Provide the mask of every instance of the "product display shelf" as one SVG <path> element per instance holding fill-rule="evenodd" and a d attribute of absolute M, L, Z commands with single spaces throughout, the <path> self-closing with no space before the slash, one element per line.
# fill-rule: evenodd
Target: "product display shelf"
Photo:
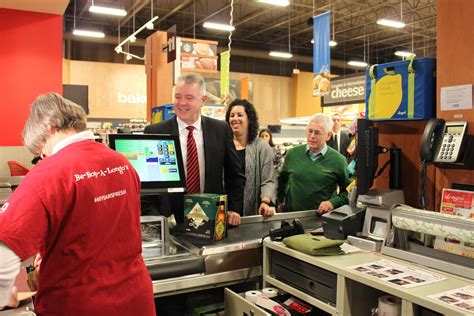
<path fill-rule="evenodd" d="M 422 315 L 422 310 L 437 311 L 429 315 L 472 315 L 472 314 L 456 307 L 428 297 L 430 295 L 463 287 L 474 284 L 470 280 L 420 266 L 415 266 L 409 262 L 399 260 L 376 253 L 361 252 L 340 256 L 317 257 L 307 255 L 289 248 L 282 243 L 265 240 L 263 256 L 263 274 L 264 286 L 275 286 L 333 315 L 369 315 L 371 307 L 377 307 L 379 297 L 383 295 L 391 295 L 399 297 L 402 301 L 401 314 L 409 316 Z M 336 307 L 294 288 L 278 280 L 276 276 L 272 275 L 271 266 L 272 255 L 274 251 L 290 256 L 298 260 L 331 272 L 337 274 L 337 284 Z M 409 267 L 444 276 L 446 279 L 433 283 L 411 288 L 404 288 L 358 272 L 348 267 L 378 261 L 383 259 L 388 260 Z"/>

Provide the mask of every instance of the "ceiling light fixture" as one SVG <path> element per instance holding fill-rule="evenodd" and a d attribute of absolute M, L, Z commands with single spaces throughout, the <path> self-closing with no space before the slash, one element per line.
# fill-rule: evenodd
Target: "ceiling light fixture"
<path fill-rule="evenodd" d="M 270 53 L 269 51 L 269 56 L 281 58 L 292 58 L 293 55 L 291 53 L 285 52 L 275 51 L 271 51 Z"/>
<path fill-rule="evenodd" d="M 279 6 L 284 7 L 288 6 L 290 4 L 289 0 L 258 0 L 258 2 L 263 3 Z"/>
<path fill-rule="evenodd" d="M 417 55 L 411 52 L 405 51 L 397 51 L 394 53 L 396 56 L 403 57 L 411 57 L 411 56 L 415 57 Z"/>
<path fill-rule="evenodd" d="M 403 22 L 403 0 L 400 0 L 400 21 L 398 21 L 387 19 L 381 19 L 377 20 L 377 24 L 395 28 L 403 28 L 407 25 Z"/>
<path fill-rule="evenodd" d="M 135 58 L 142 60 L 144 60 L 144 57 L 140 57 L 133 54 L 127 53 L 123 51 L 122 46 L 128 42 L 133 42 L 132 39 L 136 40 L 137 39 L 136 35 L 146 28 L 148 24 L 149 25 L 155 21 L 160 17 L 156 16 L 150 20 L 143 25 L 132 34 L 129 36 L 118 45 L 115 48 L 116 53 L 118 54 L 122 53 L 127 54 Z"/>
<path fill-rule="evenodd" d="M 141 60 L 142 60 L 146 59 L 143 57 L 141 57 L 137 55 L 133 54 L 129 52 L 124 52 L 122 53 L 126 55 L 126 59 L 129 60 L 133 58 Z"/>
<path fill-rule="evenodd" d="M 368 64 L 366 62 L 360 61 L 350 61 L 349 60 L 348 65 L 356 67 L 367 67 Z"/>
<path fill-rule="evenodd" d="M 367 58 L 370 58 L 369 49 L 369 38 L 367 35 L 367 51 L 366 48 L 366 36 L 364 35 L 363 40 L 363 46 L 364 50 L 363 55 L 363 61 L 353 60 L 348 61 L 348 63 L 347 64 L 351 66 L 356 67 L 364 68 L 368 66 L 368 62 L 365 62 L 369 60 L 365 57 L 368 56 Z M 364 27 L 364 34 L 365 34 L 365 25 Z"/>
<path fill-rule="evenodd" d="M 399 50 L 394 53 L 394 55 L 401 57 L 402 57 L 403 60 L 416 57 L 416 54 L 413 52 L 415 51 L 414 46 L 414 27 L 412 23 L 411 27 L 412 31 L 411 37 L 412 35 L 411 42 L 411 51 L 403 51 Z M 412 21 L 413 23 L 413 20 Z"/>
<path fill-rule="evenodd" d="M 145 24 L 146 29 L 151 30 L 155 29 L 154 28 L 154 24 L 153 22 L 149 22 Z"/>
<path fill-rule="evenodd" d="M 329 41 L 329 45 L 330 47 L 334 47 L 337 46 L 337 42 L 335 40 L 335 25 L 334 27 L 335 19 L 335 15 L 333 12 L 332 19 L 332 40 Z"/>
<path fill-rule="evenodd" d="M 231 25 L 227 24 L 211 22 L 204 22 L 203 25 L 204 28 L 215 29 L 215 30 L 228 31 L 234 31 L 235 29 L 235 27 Z"/>
<path fill-rule="evenodd" d="M 379 19 L 377 22 L 377 24 L 391 27 L 398 28 L 403 28 L 407 25 L 404 22 L 391 20 L 385 19 Z"/>
<path fill-rule="evenodd" d="M 74 12 L 73 31 L 73 35 L 78 36 L 90 37 L 99 38 L 104 38 L 105 36 L 104 32 L 87 30 L 76 29 L 76 1 L 74 1 Z"/>
<path fill-rule="evenodd" d="M 106 35 L 102 32 L 96 31 L 82 30 L 78 29 L 74 29 L 73 31 L 73 35 L 80 36 L 90 37 L 99 38 L 104 38 L 105 36 Z"/>
<path fill-rule="evenodd" d="M 288 59 L 293 57 L 293 55 L 291 53 L 291 13 L 289 13 L 288 26 L 288 52 L 272 51 L 269 52 L 269 56 L 274 57 L 280 58 L 284 58 Z"/>
<path fill-rule="evenodd" d="M 99 6 L 93 4 L 89 7 L 89 11 L 93 13 L 103 14 L 110 15 L 118 16 L 122 16 L 122 17 L 127 15 L 127 13 L 125 10 L 121 9 L 107 7 Z"/>
<path fill-rule="evenodd" d="M 151 30 L 155 29 L 154 28 L 154 23 L 152 22 L 147 22 L 145 25 L 146 29 Z M 154 7 L 153 4 L 153 0 L 151 0 L 150 3 L 150 15 L 151 13 L 150 19 L 153 19 L 153 11 Z"/>
<path fill-rule="evenodd" d="M 337 45 L 338 43 L 336 41 L 332 40 L 329 41 L 329 46 L 332 47 L 338 46 Z M 311 43 L 314 44 L 314 39 L 311 39 Z"/>

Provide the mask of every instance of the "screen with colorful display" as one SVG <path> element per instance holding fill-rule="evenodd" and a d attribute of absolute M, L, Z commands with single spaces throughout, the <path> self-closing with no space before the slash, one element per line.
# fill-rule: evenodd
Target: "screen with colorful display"
<path fill-rule="evenodd" d="M 141 181 L 142 189 L 158 190 L 159 191 L 177 192 L 176 189 L 185 188 L 185 178 L 180 145 L 178 136 L 147 134 L 140 135 L 134 134 L 109 134 L 109 143 L 111 148 L 125 156 L 133 166 L 139 175 Z"/>

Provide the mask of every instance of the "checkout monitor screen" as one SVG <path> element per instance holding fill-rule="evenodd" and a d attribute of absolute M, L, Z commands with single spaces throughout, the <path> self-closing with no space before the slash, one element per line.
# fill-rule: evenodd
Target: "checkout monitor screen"
<path fill-rule="evenodd" d="M 180 145 L 178 136 L 165 135 L 161 134 L 109 134 L 109 143 L 111 148 L 125 156 L 134 167 L 139 175 L 142 187 L 142 191 L 171 192 L 183 192 L 186 185 Z"/>

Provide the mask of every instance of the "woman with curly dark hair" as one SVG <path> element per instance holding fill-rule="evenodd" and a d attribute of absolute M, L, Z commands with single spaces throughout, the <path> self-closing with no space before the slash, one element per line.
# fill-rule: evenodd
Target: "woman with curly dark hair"
<path fill-rule="evenodd" d="M 275 187 L 273 161 L 273 151 L 267 142 L 257 137 L 259 126 L 258 117 L 254 106 L 248 101 L 244 99 L 236 99 L 230 104 L 226 113 L 226 119 L 233 133 L 233 138 L 239 157 L 242 166 L 245 172 L 246 180 L 244 191 L 244 203 L 243 214 L 244 216 L 260 214 L 264 216 L 273 216 L 273 211 L 269 206 L 274 195 Z"/>

